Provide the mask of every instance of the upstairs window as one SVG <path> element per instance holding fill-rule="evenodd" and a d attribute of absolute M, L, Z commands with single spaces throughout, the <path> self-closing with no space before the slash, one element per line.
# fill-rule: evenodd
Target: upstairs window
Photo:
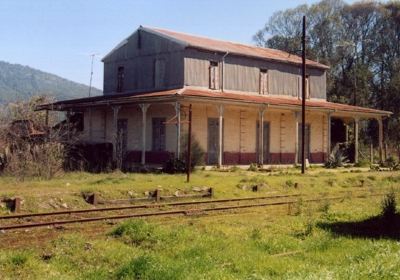
<path fill-rule="evenodd" d="M 218 62 L 214 61 L 210 61 L 209 72 L 209 88 L 212 89 L 219 89 L 219 71 Z"/>
<path fill-rule="evenodd" d="M 118 66 L 117 79 L 117 92 L 121 92 L 123 91 L 124 75 L 124 67 L 120 66 L 119 68 Z"/>
<path fill-rule="evenodd" d="M 309 75 L 306 75 L 305 80 L 305 95 L 306 99 L 310 99 L 310 80 Z M 299 87 L 298 98 L 301 99 L 302 99 L 302 80 L 300 76 L 298 80 Z"/>
<path fill-rule="evenodd" d="M 166 74 L 165 60 L 163 59 L 158 59 L 154 61 L 156 62 L 155 63 L 154 70 L 155 68 L 154 75 L 154 84 L 155 88 L 161 88 L 165 86 L 165 72 Z"/>
<path fill-rule="evenodd" d="M 306 99 L 310 99 L 310 80 L 309 75 L 306 75 L 305 84 L 306 91 L 305 93 Z"/>
<path fill-rule="evenodd" d="M 265 69 L 260 69 L 259 82 L 259 94 L 264 95 L 268 94 L 268 71 Z"/>

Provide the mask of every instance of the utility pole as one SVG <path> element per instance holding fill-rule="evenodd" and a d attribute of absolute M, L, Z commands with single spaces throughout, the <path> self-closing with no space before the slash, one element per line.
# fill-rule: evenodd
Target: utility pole
<path fill-rule="evenodd" d="M 306 16 L 303 16 L 303 22 L 302 43 L 302 114 L 301 137 L 302 141 L 301 150 L 302 155 L 301 162 L 302 166 L 301 167 L 301 173 L 304 174 L 305 172 L 305 114 L 306 92 L 306 40 Z"/>

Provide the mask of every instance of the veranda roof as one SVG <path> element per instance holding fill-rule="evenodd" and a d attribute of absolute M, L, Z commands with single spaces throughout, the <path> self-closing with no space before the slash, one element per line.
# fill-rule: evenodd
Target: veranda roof
<path fill-rule="evenodd" d="M 301 99 L 296 98 L 270 95 L 259 95 L 254 93 L 240 92 L 231 92 L 227 91 L 223 92 L 188 87 L 161 91 L 135 93 L 115 94 L 68 100 L 38 106 L 36 110 L 56 110 L 60 111 L 73 110 L 81 110 L 90 107 L 132 104 L 144 103 L 169 102 L 184 100 L 197 102 L 218 103 L 230 103 L 238 105 L 258 105 L 264 105 L 273 108 L 277 108 L 297 110 L 301 109 Z M 306 106 L 308 110 L 317 110 L 331 112 L 345 113 L 357 115 L 388 116 L 393 112 L 357 106 L 330 102 L 323 100 L 312 99 L 306 101 Z"/>

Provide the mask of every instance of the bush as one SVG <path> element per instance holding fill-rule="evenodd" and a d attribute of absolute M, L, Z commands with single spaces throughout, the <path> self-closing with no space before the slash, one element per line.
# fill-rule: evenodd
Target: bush
<path fill-rule="evenodd" d="M 180 156 L 180 159 L 172 158 L 165 162 L 163 168 L 163 172 L 170 173 L 168 174 L 183 173 L 187 170 L 186 164 L 187 158 L 187 148 L 188 144 L 187 140 L 188 137 L 187 134 L 181 137 L 181 151 L 183 151 Z M 205 153 L 196 139 L 192 135 L 191 152 L 191 170 L 194 170 L 195 167 L 204 164 L 204 157 Z"/>
<path fill-rule="evenodd" d="M 387 194 L 386 194 L 382 201 L 381 207 L 382 211 L 382 216 L 385 218 L 393 218 L 396 214 L 397 209 L 396 208 L 397 203 L 396 202 L 396 198 L 394 190 L 392 190 Z"/>
<path fill-rule="evenodd" d="M 248 169 L 248 171 L 253 171 L 254 172 L 258 171 L 258 165 L 255 163 L 251 163 Z"/>
<path fill-rule="evenodd" d="M 381 165 L 383 166 L 381 167 L 386 167 L 390 169 L 391 170 L 398 170 L 400 166 L 399 164 L 393 156 L 389 156 Z"/>
<path fill-rule="evenodd" d="M 201 147 L 199 143 L 194 135 L 192 135 L 191 148 L 191 167 L 193 171 L 194 167 L 199 166 L 204 164 L 204 159 L 205 153 L 203 149 Z M 186 134 L 182 136 L 181 141 L 181 158 L 186 164 L 187 154 L 188 138 L 188 134 Z"/>
<path fill-rule="evenodd" d="M 163 168 L 163 172 L 171 174 L 179 173 L 183 173 L 186 172 L 186 162 L 180 159 L 172 158 L 171 158 L 164 164 Z"/>
<path fill-rule="evenodd" d="M 343 152 L 339 149 L 334 150 L 329 156 L 328 160 L 325 163 L 325 167 L 328 168 L 334 168 L 341 167 L 346 163 L 348 162 L 347 158 L 343 155 Z"/>
<path fill-rule="evenodd" d="M 134 220 L 123 223 L 112 231 L 111 235 L 115 237 L 121 238 L 125 243 L 135 245 L 150 245 L 154 243 L 157 239 L 156 228 L 152 225 L 142 220 Z"/>

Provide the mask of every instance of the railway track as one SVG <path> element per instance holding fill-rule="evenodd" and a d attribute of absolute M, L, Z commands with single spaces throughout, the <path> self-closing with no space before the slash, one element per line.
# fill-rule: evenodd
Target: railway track
<path fill-rule="evenodd" d="M 299 194 L 239 198 L 206 200 L 150 204 L 128 205 L 124 206 L 60 211 L 12 215 L 0 216 L 0 230 L 12 230 L 50 226 L 59 226 L 67 224 L 82 223 L 110 220 L 116 220 L 156 216 L 196 215 L 213 212 L 221 212 L 231 210 L 236 210 L 260 207 L 270 207 L 296 204 L 301 197 L 302 202 L 315 202 L 329 200 L 339 200 L 349 198 L 349 192 L 337 192 L 348 194 L 339 196 L 321 197 L 326 194 L 318 194 L 319 196 L 311 198 L 304 197 Z M 382 193 L 366 194 L 350 195 L 351 198 L 362 198 L 385 195 Z M 107 215 L 98 213 L 111 213 Z"/>

